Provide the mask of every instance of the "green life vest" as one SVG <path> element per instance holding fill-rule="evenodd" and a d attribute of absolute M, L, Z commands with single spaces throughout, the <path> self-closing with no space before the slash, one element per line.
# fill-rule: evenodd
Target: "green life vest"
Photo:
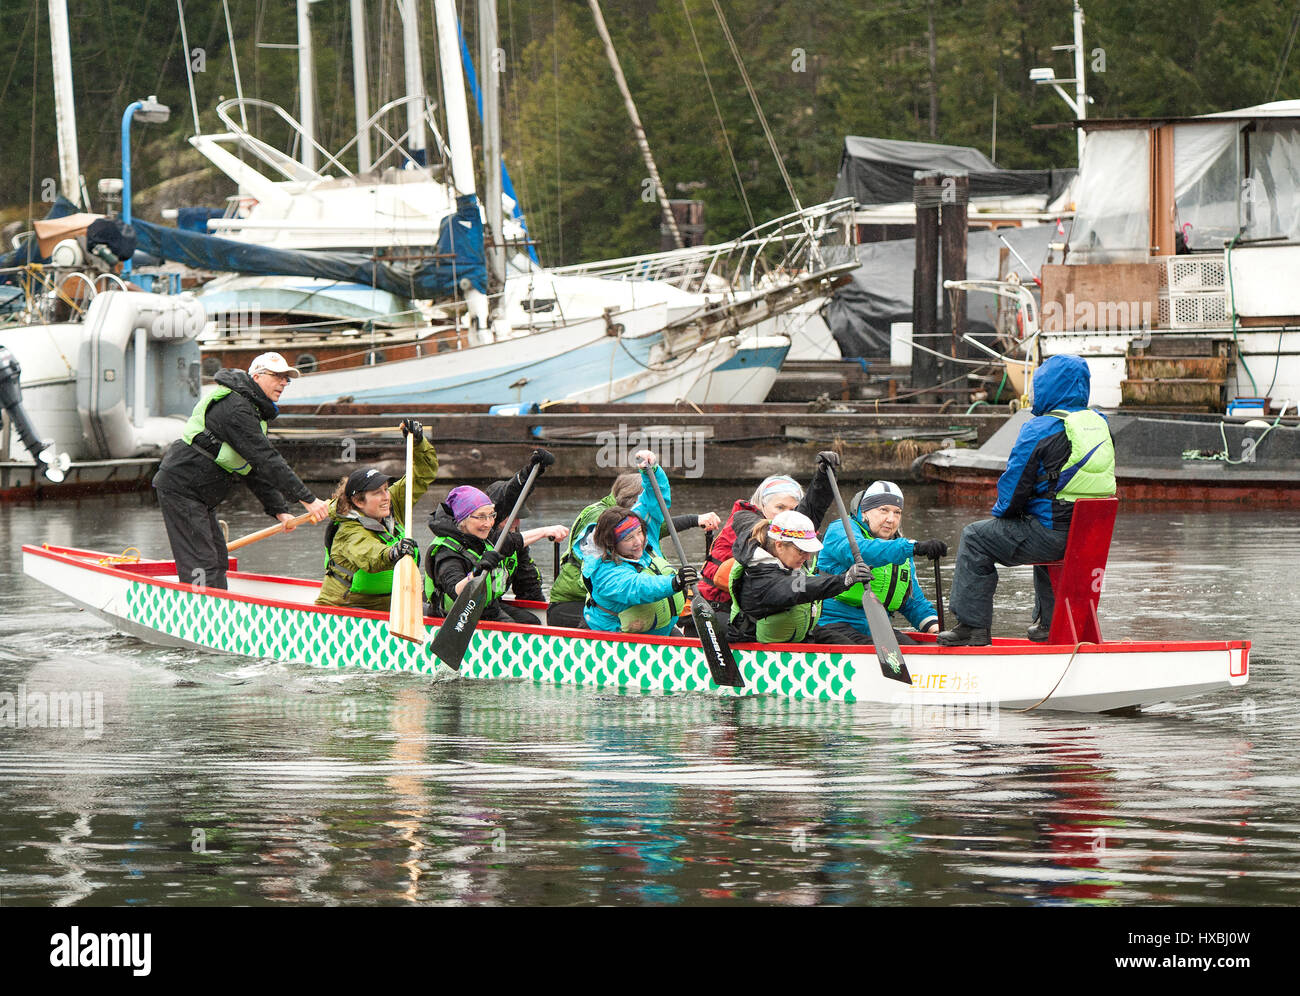
<path fill-rule="evenodd" d="M 502 560 L 497 567 L 486 573 L 487 587 L 487 605 L 504 596 L 508 590 L 510 579 L 518 565 L 518 555 L 514 553 Z M 439 550 L 447 550 L 466 562 L 470 573 L 481 558 L 482 554 L 454 537 L 436 534 L 430 544 L 431 556 L 436 559 Z M 456 591 L 447 592 L 438 587 L 437 592 L 440 597 L 441 608 L 444 613 L 450 610 L 454 604 L 457 596 Z M 430 579 L 430 585 L 436 585 L 436 579 Z"/>
<path fill-rule="evenodd" d="M 1049 481 L 1053 499 L 1072 502 L 1080 499 L 1112 497 L 1116 492 L 1115 461 L 1113 442 L 1105 418 L 1091 409 L 1085 408 L 1074 412 L 1055 410 L 1047 413 L 1063 421 L 1066 435 L 1071 447 L 1069 457 L 1060 472 L 1042 478 Z M 1056 491 L 1058 478 L 1070 475 L 1064 487 Z"/>
<path fill-rule="evenodd" d="M 197 436 L 203 444 L 194 447 L 212 458 L 217 465 L 227 472 L 244 476 L 251 472 L 251 466 L 230 444 L 219 439 L 206 427 L 206 412 L 210 405 L 232 393 L 230 387 L 220 386 L 205 398 L 201 399 L 196 405 L 184 428 L 181 440 L 192 447 Z M 262 418 L 259 422 L 263 435 L 267 434 L 267 422 Z"/>
<path fill-rule="evenodd" d="M 617 616 L 620 622 L 620 632 L 643 633 L 665 628 L 681 614 L 685 606 L 684 592 L 674 592 L 669 596 L 651 603 L 633 606 L 616 613 L 598 604 L 590 591 L 590 579 L 584 576 L 583 580 L 588 589 L 588 602 L 608 613 Z M 675 571 L 669 562 L 658 554 L 651 552 L 649 564 L 645 566 L 638 562 L 626 561 L 638 572 L 645 571 L 659 576 L 672 575 Z"/>
<path fill-rule="evenodd" d="M 762 643 L 801 643 L 816 624 L 820 615 L 821 603 L 817 601 L 800 603 L 754 621 L 757 640 Z M 716 581 L 731 595 L 731 619 L 733 623 L 742 615 L 748 615 L 740 610 L 738 594 L 735 588 L 743 576 L 744 566 L 738 561 L 733 561 L 732 569 L 726 578 L 716 577 Z M 816 574 L 815 556 L 803 567 L 803 572 L 809 576 Z"/>
<path fill-rule="evenodd" d="M 553 604 L 559 602 L 583 601 L 588 597 L 581 573 L 581 560 L 574 552 L 575 545 L 589 526 L 596 521 L 605 509 L 614 507 L 614 500 L 611 495 L 584 508 L 575 521 L 569 533 L 562 557 L 560 570 L 549 592 L 549 601 Z"/>
<path fill-rule="evenodd" d="M 342 522 L 332 519 L 327 526 L 324 538 L 326 550 L 325 573 L 333 575 L 349 587 L 349 591 L 362 595 L 391 595 L 393 583 L 393 568 L 374 573 L 360 569 L 350 570 L 332 559 L 332 543 Z M 402 525 L 394 520 L 394 531 L 375 534 L 386 548 L 395 546 L 405 537 Z M 432 584 L 427 575 L 424 579 L 425 598 L 432 594 Z M 419 552 L 417 548 L 414 554 L 419 564 Z"/>
<path fill-rule="evenodd" d="M 910 561 L 902 564 L 884 564 L 871 568 L 871 588 L 876 598 L 885 608 L 887 612 L 892 613 L 898 610 L 906 599 L 910 589 L 911 579 Z M 862 608 L 865 591 L 863 583 L 859 582 L 834 597 L 839 601 L 858 608 Z M 872 538 L 858 521 L 853 520 L 853 525 L 860 533 L 863 540 Z"/>

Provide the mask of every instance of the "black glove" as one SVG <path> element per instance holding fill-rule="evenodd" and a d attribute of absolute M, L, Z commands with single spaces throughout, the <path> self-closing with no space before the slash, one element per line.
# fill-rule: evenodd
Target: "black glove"
<path fill-rule="evenodd" d="M 871 577 L 871 568 L 863 562 L 857 561 L 843 575 L 843 580 L 847 588 L 859 583 L 867 583 Z"/>
<path fill-rule="evenodd" d="M 539 448 L 534 450 L 530 458 L 530 466 L 536 465 L 540 468 L 539 474 L 544 473 L 546 469 L 555 463 L 555 457 L 546 449 Z"/>
<path fill-rule="evenodd" d="M 947 548 L 944 542 L 932 539 L 914 542 L 913 556 L 925 559 L 936 559 L 946 556 Z"/>
<path fill-rule="evenodd" d="M 399 426 L 404 436 L 409 434 L 413 436 L 415 444 L 420 444 L 423 440 L 423 430 L 422 423 L 415 419 L 408 418 L 401 421 Z"/>
<path fill-rule="evenodd" d="M 416 553 L 416 544 L 414 540 L 408 537 L 401 540 L 395 545 L 389 548 L 387 555 L 391 563 L 395 564 L 400 561 L 403 557 L 410 556 Z"/>
<path fill-rule="evenodd" d="M 697 584 L 699 580 L 699 575 L 695 568 L 686 565 L 678 569 L 674 576 L 673 585 L 674 592 L 681 592 L 687 587 L 693 586 Z"/>
<path fill-rule="evenodd" d="M 501 544 L 499 555 L 501 559 L 508 559 L 511 555 L 522 553 L 525 548 L 522 533 L 513 529 L 506 534 L 504 540 Z"/>
<path fill-rule="evenodd" d="M 817 454 L 817 464 L 819 468 L 823 467 L 836 468 L 840 467 L 840 456 L 834 451 L 822 451 Z"/>
<path fill-rule="evenodd" d="M 488 548 L 479 560 L 475 567 L 474 573 L 477 574 L 491 571 L 499 565 L 503 556 L 494 549 Z"/>

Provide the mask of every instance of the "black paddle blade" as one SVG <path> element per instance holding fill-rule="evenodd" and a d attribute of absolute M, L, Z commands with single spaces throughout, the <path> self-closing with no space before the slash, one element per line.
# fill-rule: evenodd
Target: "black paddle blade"
<path fill-rule="evenodd" d="M 476 576 L 463 588 L 431 643 L 430 649 L 442 662 L 454 669 L 459 669 L 470 641 L 487 602 L 486 579 L 482 574 Z"/>
<path fill-rule="evenodd" d="M 910 685 L 912 680 L 904 660 L 888 614 L 874 595 L 869 586 L 864 586 L 863 606 L 872 639 L 881 667 L 882 674 L 886 677 Z"/>
<path fill-rule="evenodd" d="M 704 597 L 696 593 L 691 602 L 693 621 L 713 680 L 717 685 L 744 688 L 744 682 L 714 610 Z"/>

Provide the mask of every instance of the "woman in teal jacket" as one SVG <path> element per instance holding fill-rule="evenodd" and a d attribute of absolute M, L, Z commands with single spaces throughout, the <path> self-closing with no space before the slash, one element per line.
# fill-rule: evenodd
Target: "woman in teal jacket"
<path fill-rule="evenodd" d="M 589 595 L 583 615 L 585 625 L 592 630 L 670 635 L 684 604 L 683 588 L 698 581 L 698 573 L 689 566 L 676 573 L 659 552 L 656 541 L 663 524 L 663 512 L 653 497 L 653 488 L 646 487 L 635 510 L 618 507 L 605 510 L 582 537 L 582 578 Z M 649 450 L 635 454 L 643 475 L 653 473 L 666 507 L 670 506 L 671 494 L 668 479 Z"/>

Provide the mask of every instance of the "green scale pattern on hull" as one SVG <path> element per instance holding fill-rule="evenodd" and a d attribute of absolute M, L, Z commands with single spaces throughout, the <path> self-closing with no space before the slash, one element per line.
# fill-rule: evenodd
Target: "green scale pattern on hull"
<path fill-rule="evenodd" d="M 747 686 L 743 689 L 720 688 L 712 682 L 703 654 L 697 647 L 639 643 L 634 641 L 565 638 L 542 634 L 480 628 L 474 635 L 460 673 L 472 679 L 514 679 L 633 691 L 702 692 L 726 695 L 775 695 L 795 699 L 853 702 L 852 675 L 860 659 L 874 665 L 874 655 L 737 650 L 736 659 Z M 128 620 L 187 642 L 230 653 L 338 669 L 350 667 L 435 674 L 439 663 L 424 646 L 390 636 L 386 620 L 284 608 L 134 582 L 127 590 Z"/>

